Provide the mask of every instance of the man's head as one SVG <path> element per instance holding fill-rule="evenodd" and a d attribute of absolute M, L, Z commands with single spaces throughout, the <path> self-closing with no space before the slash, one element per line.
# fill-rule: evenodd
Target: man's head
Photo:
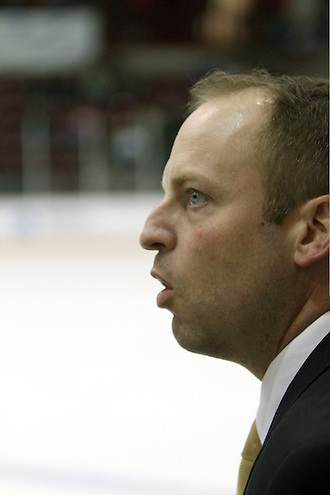
<path fill-rule="evenodd" d="M 329 131 L 329 85 L 327 80 L 302 76 L 274 76 L 263 70 L 255 70 L 246 74 L 234 75 L 216 71 L 199 81 L 191 90 L 189 108 L 191 112 L 207 101 L 249 88 L 261 88 L 272 97 L 273 101 L 270 119 L 262 126 L 257 131 L 255 144 L 258 148 L 258 155 L 262 157 L 264 172 L 264 186 L 266 192 L 264 210 L 265 220 L 272 222 L 281 223 L 287 212 L 293 207 L 311 198 L 328 194 L 329 174 L 328 159 Z"/>
<path fill-rule="evenodd" d="M 158 297 L 158 305 L 173 312 L 173 333 L 183 347 L 192 351 L 239 362 L 258 376 L 262 376 L 269 362 L 273 359 L 286 338 L 287 332 L 305 306 L 313 290 L 310 276 L 305 275 L 309 266 L 322 261 L 326 256 L 328 239 L 325 217 L 326 201 L 318 196 L 307 209 L 305 200 L 280 219 L 267 219 L 267 183 L 265 176 L 265 156 L 269 162 L 267 145 L 260 143 L 261 136 L 268 140 L 268 131 L 275 114 L 277 96 L 271 88 L 262 84 L 250 85 L 207 95 L 201 84 L 194 90 L 193 111 L 180 129 L 164 172 L 163 183 L 165 194 L 164 199 L 148 218 L 141 237 L 143 248 L 158 250 L 152 274 L 167 286 Z"/>

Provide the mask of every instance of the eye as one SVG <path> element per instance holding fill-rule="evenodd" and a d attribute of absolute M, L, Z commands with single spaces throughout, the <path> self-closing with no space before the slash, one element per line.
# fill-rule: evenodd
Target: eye
<path fill-rule="evenodd" d="M 193 189 L 189 191 L 189 202 L 191 206 L 198 206 L 202 204 L 207 202 L 207 198 L 206 195 L 205 195 L 199 191 L 194 189 Z"/>

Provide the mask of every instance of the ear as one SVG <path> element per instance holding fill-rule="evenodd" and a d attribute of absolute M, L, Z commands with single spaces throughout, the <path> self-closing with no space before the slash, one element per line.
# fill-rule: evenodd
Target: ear
<path fill-rule="evenodd" d="M 324 195 L 308 201 L 301 206 L 300 217 L 300 222 L 299 237 L 296 246 L 294 256 L 295 263 L 302 268 L 308 267 L 314 263 L 327 257 L 329 253 L 329 195 Z"/>

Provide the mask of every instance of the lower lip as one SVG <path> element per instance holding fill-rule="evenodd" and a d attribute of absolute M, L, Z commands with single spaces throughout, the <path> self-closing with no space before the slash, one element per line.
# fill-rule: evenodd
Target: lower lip
<path fill-rule="evenodd" d="M 158 294 L 157 299 L 157 306 L 160 307 L 160 308 L 165 306 L 166 302 L 169 298 L 172 292 L 172 289 L 170 288 L 166 288 Z"/>

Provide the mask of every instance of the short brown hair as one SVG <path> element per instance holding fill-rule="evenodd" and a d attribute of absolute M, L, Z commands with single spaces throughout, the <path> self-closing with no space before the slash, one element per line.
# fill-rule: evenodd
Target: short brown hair
<path fill-rule="evenodd" d="M 254 70 L 248 73 L 232 75 L 219 71 L 212 72 L 195 84 L 190 92 L 189 110 L 193 111 L 203 103 L 224 95 L 248 88 L 257 87 L 265 88 L 274 98 L 271 117 L 258 133 L 258 153 L 263 156 L 265 189 L 264 217 L 266 221 L 280 224 L 291 209 L 309 199 L 327 194 L 329 185 L 328 170 L 328 115 L 329 87 L 326 79 L 297 76 L 273 75 L 264 70 Z"/>

